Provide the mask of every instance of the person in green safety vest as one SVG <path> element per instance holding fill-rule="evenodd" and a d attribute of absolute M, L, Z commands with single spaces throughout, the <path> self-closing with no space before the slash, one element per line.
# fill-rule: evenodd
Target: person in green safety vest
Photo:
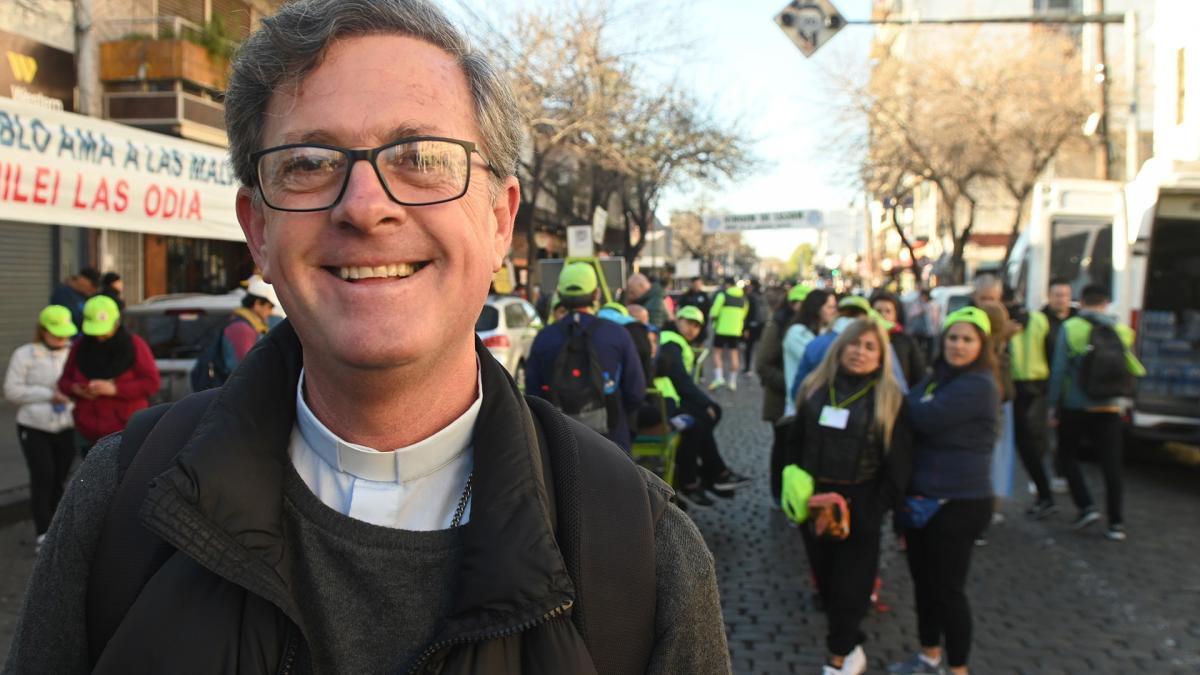
<path fill-rule="evenodd" d="M 732 278 L 726 277 L 724 290 L 717 294 L 712 306 L 711 317 L 714 333 L 713 341 L 715 368 L 714 378 L 708 387 L 711 391 L 727 385 L 732 392 L 737 390 L 737 378 L 740 368 L 740 358 L 739 349 L 745 333 L 745 323 L 751 307 L 742 288 L 734 283 Z M 724 355 L 727 351 L 730 356 L 730 367 L 728 384 L 724 378 Z"/>
<path fill-rule="evenodd" d="M 680 308 L 676 315 L 676 330 L 661 330 L 654 385 L 676 409 L 694 420 L 691 426 L 683 430 L 677 457 L 678 496 L 687 503 L 697 506 L 710 506 L 714 504 L 705 491 L 724 498 L 733 497 L 733 490 L 750 482 L 747 478 L 730 470 L 721 457 L 714 436 L 715 428 L 721 418 L 721 407 L 695 384 L 694 371 L 696 359 L 692 344 L 701 336 L 705 323 L 705 317 L 699 309 L 693 306 Z"/>
<path fill-rule="evenodd" d="M 1010 366 L 1015 392 L 1012 410 L 1016 450 L 1037 492 L 1036 503 L 1025 512 L 1029 517 L 1040 520 L 1056 513 L 1058 509 L 1054 501 L 1052 487 L 1044 463 L 1049 437 L 1047 394 L 1050 371 L 1046 340 L 1050 332 L 1050 322 L 1045 312 L 1015 307 L 1010 313 L 1016 332 L 1009 340 Z"/>

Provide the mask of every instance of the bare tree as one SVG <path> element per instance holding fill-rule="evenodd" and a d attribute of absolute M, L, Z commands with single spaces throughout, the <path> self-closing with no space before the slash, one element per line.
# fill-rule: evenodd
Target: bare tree
<path fill-rule="evenodd" d="M 1079 69 L 1072 44 L 1046 32 L 1032 39 L 999 40 L 986 46 L 968 41 L 944 49 L 928 49 L 911 58 L 882 57 L 876 65 L 866 86 L 849 88 L 848 106 L 864 120 L 868 131 L 861 175 L 866 188 L 883 202 L 901 202 L 921 180 L 936 184 L 940 201 L 938 232 L 950 238 L 952 275 L 961 281 L 964 270 L 963 255 L 975 228 L 978 203 L 999 193 L 1016 203 L 1010 241 L 1019 233 L 1021 216 L 1036 182 L 1066 142 L 1076 137 L 1087 110 L 1081 89 L 1071 81 Z M 912 255 L 913 243 L 892 212 L 889 217 Z"/>

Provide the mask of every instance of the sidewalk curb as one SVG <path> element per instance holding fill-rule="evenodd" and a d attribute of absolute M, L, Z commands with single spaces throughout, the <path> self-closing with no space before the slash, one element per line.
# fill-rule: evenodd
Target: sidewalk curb
<path fill-rule="evenodd" d="M 0 491 L 0 527 L 6 527 L 31 519 L 29 485 L 21 485 Z"/>

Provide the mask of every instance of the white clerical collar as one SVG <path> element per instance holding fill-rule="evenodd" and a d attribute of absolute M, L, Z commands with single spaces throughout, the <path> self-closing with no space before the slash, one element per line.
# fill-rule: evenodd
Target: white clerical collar
<path fill-rule="evenodd" d="M 446 465 L 468 449 L 482 400 L 482 383 L 479 369 L 477 364 L 477 394 L 474 402 L 463 414 L 436 433 L 414 444 L 387 452 L 345 441 L 333 433 L 313 414 L 303 397 L 304 373 L 302 369 L 296 393 L 296 426 L 303 439 L 331 468 L 369 481 L 405 483 L 430 475 Z"/>

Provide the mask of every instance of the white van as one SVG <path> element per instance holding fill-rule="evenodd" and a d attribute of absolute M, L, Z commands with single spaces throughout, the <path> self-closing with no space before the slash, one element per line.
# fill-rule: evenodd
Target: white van
<path fill-rule="evenodd" d="M 1139 379 L 1132 407 L 1131 423 L 1134 434 L 1149 439 L 1200 442 L 1200 162 L 1174 162 L 1151 158 L 1124 191 L 1124 212 L 1117 222 L 1114 250 L 1114 312 L 1139 331 L 1135 350 L 1148 371 L 1145 377 Z"/>
<path fill-rule="evenodd" d="M 1015 290 L 1017 298 L 1032 310 L 1045 306 L 1050 280 L 1063 279 L 1071 284 L 1073 297 L 1078 298 L 1083 288 L 1091 283 L 1113 288 L 1114 223 L 1123 216 L 1123 184 L 1113 181 L 1070 179 L 1039 183 L 1033 189 L 1030 221 L 1015 243 L 1004 273 L 1006 283 Z"/>

